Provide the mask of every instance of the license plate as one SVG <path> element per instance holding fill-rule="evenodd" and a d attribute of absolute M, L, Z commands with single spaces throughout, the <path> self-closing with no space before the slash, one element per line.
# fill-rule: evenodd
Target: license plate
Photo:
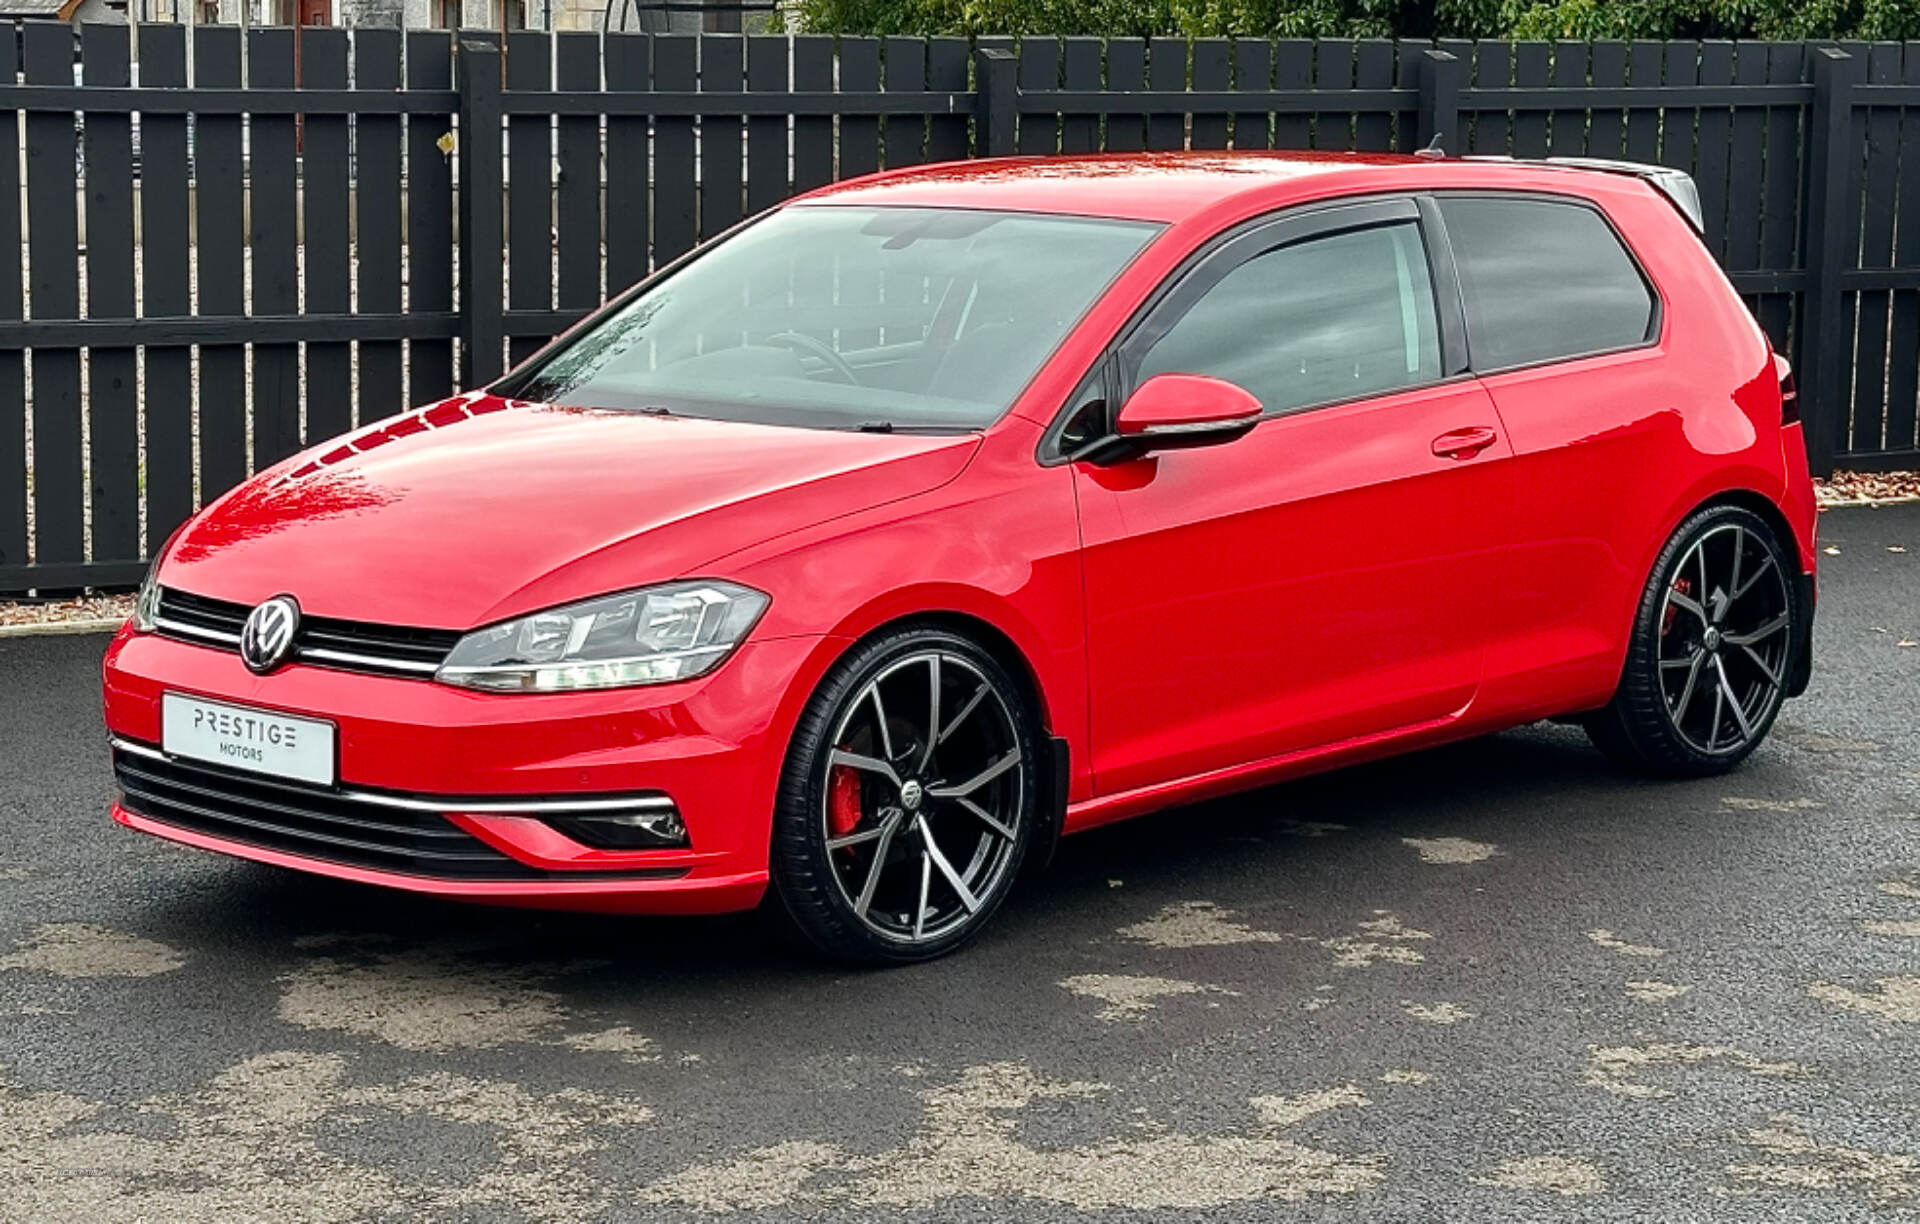
<path fill-rule="evenodd" d="M 162 747 L 169 755 L 320 785 L 332 785 L 335 777 L 335 728 L 332 723 L 200 699 L 167 692 L 162 697 Z"/>

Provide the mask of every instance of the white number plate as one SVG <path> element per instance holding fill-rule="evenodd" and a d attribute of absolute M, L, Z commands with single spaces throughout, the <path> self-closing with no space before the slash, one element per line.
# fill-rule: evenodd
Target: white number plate
<path fill-rule="evenodd" d="M 323 785 L 334 783 L 336 729 L 331 723 L 199 699 L 169 692 L 162 696 L 162 747 L 167 753 L 184 758 Z"/>

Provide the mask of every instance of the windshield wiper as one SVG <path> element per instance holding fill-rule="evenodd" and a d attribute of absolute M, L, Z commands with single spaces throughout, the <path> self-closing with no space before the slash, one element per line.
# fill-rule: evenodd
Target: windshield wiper
<path fill-rule="evenodd" d="M 890 434 L 895 432 L 895 426 L 893 422 L 885 420 L 870 420 L 856 423 L 847 427 L 851 431 L 882 434 Z"/>

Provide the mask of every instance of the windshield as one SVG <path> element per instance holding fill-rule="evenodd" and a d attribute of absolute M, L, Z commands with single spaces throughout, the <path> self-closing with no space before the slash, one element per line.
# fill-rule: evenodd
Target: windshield
<path fill-rule="evenodd" d="M 566 405 L 841 428 L 973 429 L 998 420 L 1092 301 L 1160 229 L 1156 225 L 1091 218 L 951 209 L 802 206 L 782 210 L 718 245 L 586 330 L 510 390 L 515 397 Z"/>

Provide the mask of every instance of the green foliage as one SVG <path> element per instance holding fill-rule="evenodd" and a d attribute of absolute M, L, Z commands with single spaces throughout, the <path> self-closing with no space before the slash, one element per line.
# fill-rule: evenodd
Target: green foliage
<path fill-rule="evenodd" d="M 1440 37 L 1561 39 L 1688 38 L 1839 38 L 1920 39 L 1920 0 L 797 0 L 793 10 L 801 27 L 813 32 L 875 34 L 1305 37 Z"/>

